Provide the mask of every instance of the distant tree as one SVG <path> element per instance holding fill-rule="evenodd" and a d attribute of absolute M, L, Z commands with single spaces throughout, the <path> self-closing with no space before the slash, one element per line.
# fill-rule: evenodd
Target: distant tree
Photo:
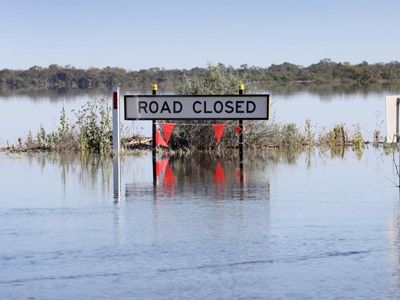
<path fill-rule="evenodd" d="M 207 84 L 212 84 L 216 78 L 210 77 L 210 68 L 200 68 L 196 67 L 189 70 L 172 69 L 168 70 L 156 67 L 137 71 L 128 71 L 124 69 L 115 67 L 80 69 L 68 65 L 64 67 L 54 64 L 45 68 L 34 66 L 26 70 L 12 70 L 6 69 L 0 70 L 0 90 L 27 89 L 78 89 L 111 88 L 116 85 L 127 88 L 138 89 L 148 89 L 152 82 L 158 82 L 161 89 L 175 90 L 183 86 L 199 89 L 198 80 L 207 77 Z M 286 62 L 279 64 L 273 64 L 269 67 L 265 68 L 243 64 L 238 69 L 220 64 L 214 65 L 218 72 L 227 78 L 226 84 L 233 78 L 244 78 L 247 82 L 251 82 L 265 88 L 276 85 L 286 85 L 296 82 L 307 82 L 311 84 L 355 84 L 366 86 L 373 84 L 400 83 L 400 63 L 396 61 L 387 63 L 370 64 L 365 61 L 356 65 L 351 64 L 347 62 L 337 63 L 328 58 L 324 58 L 315 64 L 305 67 Z M 208 89 L 213 91 L 213 86 Z"/>

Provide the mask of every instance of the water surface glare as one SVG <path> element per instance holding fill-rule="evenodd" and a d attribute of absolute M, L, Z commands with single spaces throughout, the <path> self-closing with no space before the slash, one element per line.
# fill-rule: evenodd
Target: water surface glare
<path fill-rule="evenodd" d="M 157 185 L 153 185 L 150 154 L 139 157 L 125 156 L 122 160 L 122 198 L 114 204 L 111 160 L 98 157 L 62 156 L 46 154 L 0 154 L 0 299 L 187 299 L 236 299 L 398 299 L 400 295 L 400 237 L 399 190 L 394 186 L 392 156 L 370 147 L 361 157 L 349 151 L 336 155 L 317 151 L 299 154 L 270 151 L 259 154 L 247 153 L 243 174 L 238 168 L 237 158 L 199 155 L 174 159 L 160 156 L 157 166 Z"/>

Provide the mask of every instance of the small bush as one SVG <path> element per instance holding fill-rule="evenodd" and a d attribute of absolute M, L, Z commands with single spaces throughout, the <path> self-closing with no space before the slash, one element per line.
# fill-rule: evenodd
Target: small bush
<path fill-rule="evenodd" d="M 349 144 L 348 136 L 346 131 L 344 127 L 344 125 L 340 124 L 335 126 L 330 130 L 326 133 L 322 133 L 319 137 L 319 144 L 322 145 L 328 146 L 332 148 L 339 147 L 343 147 Z"/>
<path fill-rule="evenodd" d="M 290 123 L 284 125 L 281 132 L 281 139 L 280 143 L 281 147 L 290 148 L 297 147 L 301 147 L 303 144 L 304 138 L 297 127 L 295 123 Z"/>
<path fill-rule="evenodd" d="M 47 133 L 41 124 L 37 134 L 34 136 L 30 130 L 24 143 L 21 138 L 17 147 L 18 151 L 74 151 L 78 150 L 82 151 L 91 152 L 107 153 L 111 152 L 112 129 L 111 110 L 105 99 L 96 99 L 93 101 L 89 101 L 76 112 L 76 122 L 70 122 L 67 117 L 64 106 L 60 113 L 59 123 L 56 131 Z"/>
<path fill-rule="evenodd" d="M 81 151 L 91 151 L 103 153 L 107 153 L 111 151 L 112 129 L 111 108 L 104 99 L 102 99 L 95 101 L 86 103 L 77 113 L 76 129 L 78 133 L 79 147 Z"/>

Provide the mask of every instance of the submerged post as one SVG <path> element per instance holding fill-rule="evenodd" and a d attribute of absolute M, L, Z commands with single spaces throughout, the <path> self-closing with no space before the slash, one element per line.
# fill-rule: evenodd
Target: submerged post
<path fill-rule="evenodd" d="M 121 177 L 120 160 L 120 156 L 118 155 L 114 155 L 113 158 L 113 194 L 116 204 L 119 200 L 120 198 L 121 184 L 120 186 Z"/>
<path fill-rule="evenodd" d="M 120 125 L 119 102 L 119 88 L 113 88 L 113 129 L 112 133 L 113 155 L 113 190 L 114 198 L 119 199 L 120 195 L 120 180 L 121 176 L 120 165 Z"/>
<path fill-rule="evenodd" d="M 153 120 L 152 123 L 152 159 L 153 177 L 153 184 L 155 187 L 157 183 L 156 172 L 156 130 L 156 120 Z M 157 84 L 152 84 L 152 95 L 156 96 L 158 88 Z"/>
<path fill-rule="evenodd" d="M 240 168 L 241 174 L 243 171 L 243 120 L 240 119 L 239 122 L 239 156 Z M 243 95 L 244 91 L 244 85 L 242 82 L 239 86 L 239 95 Z"/>

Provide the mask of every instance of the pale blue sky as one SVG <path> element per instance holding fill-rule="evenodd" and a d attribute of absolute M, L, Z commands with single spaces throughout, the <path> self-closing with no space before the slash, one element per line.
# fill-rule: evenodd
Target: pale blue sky
<path fill-rule="evenodd" d="M 208 62 L 219 62 L 229 65 L 238 66 L 242 64 L 255 65 L 264 67 L 286 61 L 307 66 L 324 58 L 330 58 L 335 61 L 347 61 L 358 64 L 364 60 L 371 62 L 387 62 L 400 59 L 400 41 L 399 28 L 400 0 L 362 1 L 326 0 L 250 0 L 246 1 L 236 0 L 169 0 L 133 1 L 35 0 L 0 0 L 0 68 L 27 68 L 34 65 L 46 66 L 50 64 L 71 65 L 78 67 L 91 67 L 118 66 L 133 70 L 152 67 L 179 68 L 189 68 L 197 66 L 206 66 Z"/>

